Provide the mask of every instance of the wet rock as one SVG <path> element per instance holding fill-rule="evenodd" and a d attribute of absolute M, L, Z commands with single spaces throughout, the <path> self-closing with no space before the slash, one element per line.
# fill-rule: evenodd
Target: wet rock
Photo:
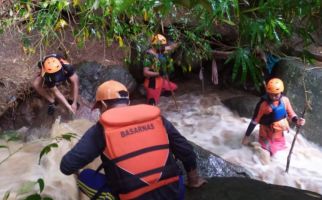
<path fill-rule="evenodd" d="M 238 116 L 250 118 L 253 116 L 254 109 L 260 98 L 261 97 L 256 96 L 252 96 L 248 95 L 249 96 L 244 95 L 242 96 L 234 97 L 227 99 L 223 100 L 223 104 L 229 108 L 233 111 L 238 113 L 240 115 Z"/>
<path fill-rule="evenodd" d="M 186 200 L 315 200 L 322 199 L 321 195 L 313 192 L 307 191 L 285 186 L 281 186 L 269 184 L 256 180 L 238 177 L 215 177 L 207 180 L 209 182 L 198 189 L 187 189 L 186 194 Z"/>
<path fill-rule="evenodd" d="M 48 115 L 47 110 L 48 106 L 48 102 L 43 98 L 36 94 L 34 94 L 27 98 L 26 98 L 21 102 L 17 102 L 17 106 L 7 110 L 0 118 L 0 128 L 7 130 L 16 130 L 21 128 L 25 126 L 27 127 L 34 128 L 44 127 L 49 128 L 54 121 L 58 116 L 61 116 L 63 121 L 70 119 L 70 113 L 61 103 L 57 103 L 55 111 L 53 115 Z M 30 130 L 28 130 L 26 134 L 29 134 Z M 60 91 L 64 91 L 63 89 Z"/>
<path fill-rule="evenodd" d="M 197 155 L 197 158 L 198 166 L 200 173 L 205 177 L 211 178 L 214 177 L 251 177 L 250 173 L 245 169 L 242 167 L 233 164 L 228 162 L 216 155 L 215 155 L 208 151 L 195 144 L 191 143 L 192 144 Z"/>
<path fill-rule="evenodd" d="M 252 179 L 250 174 L 246 169 L 228 162 L 204 149 L 192 143 L 192 144 L 197 155 L 198 168 L 203 177 L 207 178 L 208 183 L 197 189 L 187 188 L 185 196 L 187 200 L 239 200 L 296 200 L 315 200 L 322 199 L 321 195 L 316 193 L 286 186 L 275 185 Z"/>
<path fill-rule="evenodd" d="M 77 73 L 80 79 L 80 95 L 87 100 L 91 102 L 95 97 L 96 88 L 102 83 L 106 81 L 111 79 L 119 81 L 126 86 L 130 93 L 136 88 L 136 82 L 132 76 L 127 69 L 120 65 L 104 66 L 96 62 L 84 62 L 75 66 L 77 69 Z"/>

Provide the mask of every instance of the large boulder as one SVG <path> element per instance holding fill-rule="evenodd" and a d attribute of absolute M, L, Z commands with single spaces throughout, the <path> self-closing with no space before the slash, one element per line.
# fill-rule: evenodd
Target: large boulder
<path fill-rule="evenodd" d="M 300 116 L 304 109 L 306 103 L 309 101 L 312 108 L 312 110 L 308 109 L 305 115 L 306 122 L 305 126 L 301 129 L 305 137 L 321 145 L 322 145 L 322 137 L 320 133 L 322 126 L 322 116 L 319 111 L 322 110 L 322 106 L 321 102 L 322 96 L 322 69 L 318 63 L 314 66 L 310 65 L 306 65 L 298 59 L 285 59 L 280 62 L 276 68 L 276 74 L 284 81 L 285 87 L 285 94 L 289 97 L 294 109 L 296 113 Z"/>
<path fill-rule="evenodd" d="M 246 178 L 236 177 L 215 177 L 210 179 L 209 178 L 207 184 L 198 189 L 188 189 L 186 193 L 186 199 L 189 200 L 254 200 L 322 200 L 322 195 L 312 192 L 286 186 L 283 186 L 268 184 L 264 182 Z"/>
<path fill-rule="evenodd" d="M 251 173 L 249 172 L 244 168 L 231 163 L 226 161 L 220 157 L 210 152 L 195 144 L 191 142 L 197 155 L 197 161 L 199 170 L 203 177 L 211 178 L 214 177 L 238 177 L 249 178 L 251 177 Z"/>
<path fill-rule="evenodd" d="M 77 70 L 77 74 L 79 75 L 80 83 L 80 95 L 84 98 L 89 101 L 93 101 L 95 97 L 95 93 L 98 86 L 102 83 L 108 80 L 114 80 L 118 81 L 122 83 L 126 86 L 130 93 L 133 92 L 136 87 L 136 82 L 132 76 L 127 69 L 120 65 L 104 66 L 96 62 L 83 62 L 75 66 Z"/>
<path fill-rule="evenodd" d="M 260 97 L 252 95 L 242 95 L 240 96 L 234 97 L 223 100 L 223 104 L 229 108 L 233 111 L 237 113 L 241 117 L 243 117 L 252 118 L 256 104 L 257 104 L 260 98 Z"/>

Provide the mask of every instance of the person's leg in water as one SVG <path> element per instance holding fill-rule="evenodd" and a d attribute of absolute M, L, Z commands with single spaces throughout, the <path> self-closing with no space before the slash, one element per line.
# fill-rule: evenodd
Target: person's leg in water
<path fill-rule="evenodd" d="M 153 88 L 147 88 L 147 103 L 151 105 L 157 105 L 159 102 L 160 97 L 161 93 L 161 88 L 151 89 Z"/>
<path fill-rule="evenodd" d="M 157 105 L 159 102 L 160 97 L 162 89 L 162 80 L 158 79 L 159 80 L 149 80 L 149 82 L 148 83 L 144 85 L 146 91 L 147 103 L 151 105 Z"/>
<path fill-rule="evenodd" d="M 175 90 L 177 90 L 178 86 L 173 82 L 166 80 L 163 81 L 162 91 L 161 95 L 166 97 L 170 97 Z"/>

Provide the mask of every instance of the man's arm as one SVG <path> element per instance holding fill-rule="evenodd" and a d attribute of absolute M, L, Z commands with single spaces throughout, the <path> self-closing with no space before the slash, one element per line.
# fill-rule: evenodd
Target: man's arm
<path fill-rule="evenodd" d="M 63 103 L 63 104 L 67 109 L 73 113 L 74 113 L 74 112 L 71 106 L 68 102 L 64 96 L 55 85 L 54 87 L 50 88 L 51 91 L 58 100 Z"/>
<path fill-rule="evenodd" d="M 154 72 L 149 70 L 151 69 L 148 67 L 144 67 L 143 70 L 143 75 L 148 78 L 153 77 L 159 76 L 160 75 L 159 72 Z"/>
<path fill-rule="evenodd" d="M 250 122 L 248 127 L 245 133 L 245 136 L 243 138 L 241 143 L 244 145 L 248 145 L 250 142 L 250 141 L 249 137 L 255 128 L 258 123 L 256 120 L 258 120 L 258 117 L 261 105 L 262 105 L 263 100 L 261 99 L 257 104 L 255 108 L 251 122 Z"/>
<path fill-rule="evenodd" d="M 289 120 L 290 120 L 296 124 L 296 126 L 303 126 L 305 123 L 305 119 L 297 116 L 293 109 L 289 100 L 289 98 L 284 96 L 283 98 L 286 108 L 287 113 Z"/>
<path fill-rule="evenodd" d="M 79 91 L 79 79 L 77 74 L 75 72 L 73 75 L 69 77 L 70 83 L 71 81 L 72 88 L 73 102 L 71 106 L 74 112 L 75 113 L 77 109 L 77 103 Z"/>
<path fill-rule="evenodd" d="M 188 185 L 190 187 L 199 187 L 205 183 L 206 183 L 206 180 L 201 177 L 198 173 L 197 170 L 196 155 L 191 144 L 188 142 L 186 138 L 182 136 L 179 132 L 167 119 L 163 118 L 163 122 L 168 134 L 170 146 L 170 148 L 175 157 L 182 161 L 182 162 L 187 173 Z"/>
<path fill-rule="evenodd" d="M 103 128 L 98 122 L 97 124 L 88 129 L 83 136 L 73 148 L 68 152 L 64 155 L 60 164 L 60 169 L 63 174 L 68 175 L 78 172 L 77 171 L 85 166 L 91 162 L 102 153 L 105 147 L 105 141 L 104 137 Z"/>
<path fill-rule="evenodd" d="M 169 45 L 165 46 L 165 53 L 168 53 L 174 51 L 177 47 L 178 49 L 179 44 L 175 42 L 176 43 L 173 43 Z"/>

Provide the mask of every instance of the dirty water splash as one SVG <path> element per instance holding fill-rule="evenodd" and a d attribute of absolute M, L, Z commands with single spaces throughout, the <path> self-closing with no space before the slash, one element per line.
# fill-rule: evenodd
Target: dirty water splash
<path fill-rule="evenodd" d="M 187 139 L 230 162 L 243 167 L 250 172 L 255 179 L 278 185 L 285 185 L 315 192 L 322 194 L 322 173 L 321 169 L 322 163 L 322 148 L 307 140 L 301 135 L 297 138 L 290 165 L 289 173 L 285 173 L 286 161 L 290 146 L 295 133 L 292 129 L 286 136 L 287 148 L 279 152 L 271 158 L 260 146 L 256 141 L 258 140 L 258 125 L 253 132 L 250 140 L 254 141 L 251 146 L 245 146 L 241 145 L 241 141 L 248 126 L 250 119 L 240 117 L 232 112 L 222 104 L 220 100 L 216 94 L 210 93 L 203 95 L 199 93 L 194 92 L 176 97 L 179 105 L 179 112 L 176 111 L 174 104 L 170 99 L 166 99 L 162 97 L 160 106 L 164 114 Z"/>
<path fill-rule="evenodd" d="M 23 199 L 29 195 L 39 191 L 39 187 L 29 183 L 37 181 L 41 177 L 45 183 L 45 189 L 41 194 L 44 196 L 48 196 L 54 199 L 61 200 L 82 199 L 76 186 L 76 181 L 75 176 L 66 176 L 61 173 L 59 167 L 62 156 L 73 146 L 77 139 L 74 139 L 70 142 L 66 140 L 63 140 L 58 143 L 59 147 L 58 148 L 54 148 L 46 155 L 42 157 L 40 164 L 38 162 L 41 150 L 46 146 L 52 143 L 57 142 L 54 138 L 63 134 L 70 133 L 74 133 L 80 135 L 92 125 L 93 123 L 86 120 L 76 120 L 65 123 L 60 123 L 60 118 L 58 118 L 53 125 L 49 134 L 44 132 L 44 135 L 50 135 L 52 138 L 37 138 L 25 143 L 14 141 L 7 142 L 3 140 L 0 140 L 0 145 L 8 146 L 8 149 L 4 148 L 0 148 L 0 161 L 6 160 L 0 164 L 0 198 L 3 198 L 4 194 L 9 191 L 10 193 L 9 200 L 18 199 Z"/>

